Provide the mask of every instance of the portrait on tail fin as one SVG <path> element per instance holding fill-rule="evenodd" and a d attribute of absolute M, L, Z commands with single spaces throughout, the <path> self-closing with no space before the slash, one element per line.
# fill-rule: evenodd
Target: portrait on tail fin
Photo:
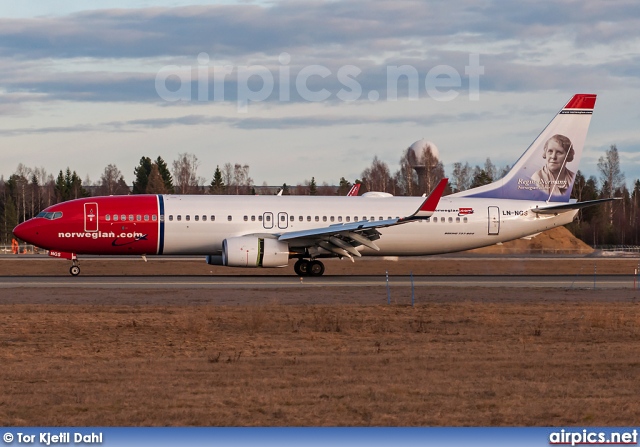
<path fill-rule="evenodd" d="M 565 195 L 575 180 L 575 173 L 567 168 L 566 164 L 573 161 L 575 153 L 570 139 L 563 135 L 557 134 L 547 140 L 543 149 L 542 158 L 546 160 L 546 164 L 539 170 L 532 175 L 531 179 L 538 184 L 538 188 L 550 196 Z"/>

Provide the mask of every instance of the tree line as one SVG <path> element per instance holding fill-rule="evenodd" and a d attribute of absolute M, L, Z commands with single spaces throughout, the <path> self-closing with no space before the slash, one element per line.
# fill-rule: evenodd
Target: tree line
<path fill-rule="evenodd" d="M 114 163 L 106 166 L 98 181 L 93 183 L 88 177 L 83 180 L 69 166 L 55 177 L 43 168 L 29 168 L 21 163 L 7 181 L 0 177 L 0 245 L 10 245 L 13 229 L 17 224 L 34 216 L 44 208 L 63 201 L 90 196 L 140 194 L 273 194 L 277 191 L 265 184 L 256 186 L 249 173 L 249 164 L 231 163 L 217 166 L 210 180 L 198 175 L 199 161 L 194 154 L 182 153 L 169 165 L 161 158 L 142 157 L 133 170 L 135 179 L 131 187 L 127 185 L 121 172 Z M 632 192 L 627 189 L 616 146 L 612 145 L 598 161 L 599 177 L 591 176 L 587 178 L 577 170 L 572 197 L 580 201 L 619 196 L 620 201 L 583 210 L 575 221 L 567 226 L 575 235 L 591 245 L 616 244 L 640 244 L 639 220 L 640 216 L 640 180 L 635 180 Z M 355 183 L 361 183 L 360 194 L 369 191 L 379 191 L 401 196 L 419 196 L 429 192 L 445 175 L 445 167 L 428 145 L 416 154 L 410 147 L 402 153 L 398 171 L 392 173 L 387 163 L 375 156 L 369 166 L 364 169 Z M 459 162 L 453 163 L 449 177 L 450 181 L 445 195 L 490 183 L 501 178 L 509 171 L 510 166 L 496 167 L 488 157 L 482 166 Z M 346 195 L 353 184 L 342 177 L 338 185 L 318 184 L 314 176 L 300 184 L 291 186 L 284 183 L 278 188 L 283 195 Z"/>

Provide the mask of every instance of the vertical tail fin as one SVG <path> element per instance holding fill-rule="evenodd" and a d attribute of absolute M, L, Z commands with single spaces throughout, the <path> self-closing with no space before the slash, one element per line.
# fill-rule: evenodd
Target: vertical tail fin
<path fill-rule="evenodd" d="M 490 184 L 451 195 L 456 196 L 549 201 L 554 202 L 569 202 L 575 176 L 583 150 L 590 121 L 596 99 L 596 94 L 576 94 L 564 107 L 539 135 L 504 178 Z"/>

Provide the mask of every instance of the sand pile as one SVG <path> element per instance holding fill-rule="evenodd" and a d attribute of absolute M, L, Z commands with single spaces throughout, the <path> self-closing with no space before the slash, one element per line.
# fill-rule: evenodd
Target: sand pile
<path fill-rule="evenodd" d="M 529 240 L 523 239 L 519 239 L 497 245 L 471 250 L 470 253 L 487 254 L 516 254 L 520 253 L 533 254 L 551 253 L 564 254 L 588 254 L 595 250 L 576 237 L 568 230 L 564 227 L 557 227 L 538 234 Z"/>

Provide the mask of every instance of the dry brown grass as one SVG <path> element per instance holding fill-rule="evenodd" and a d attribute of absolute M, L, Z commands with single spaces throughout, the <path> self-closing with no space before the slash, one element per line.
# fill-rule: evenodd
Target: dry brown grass
<path fill-rule="evenodd" d="M 0 425 L 123 425 L 287 426 L 292 425 L 635 425 L 640 418 L 640 308 L 634 297 L 611 301 L 593 292 L 576 292 L 556 300 L 521 301 L 501 299 L 497 291 L 487 300 L 450 299 L 431 300 L 422 289 L 418 305 L 282 305 L 278 304 L 222 306 L 59 304 L 0 304 Z M 503 297 L 516 292 L 504 290 Z"/>

